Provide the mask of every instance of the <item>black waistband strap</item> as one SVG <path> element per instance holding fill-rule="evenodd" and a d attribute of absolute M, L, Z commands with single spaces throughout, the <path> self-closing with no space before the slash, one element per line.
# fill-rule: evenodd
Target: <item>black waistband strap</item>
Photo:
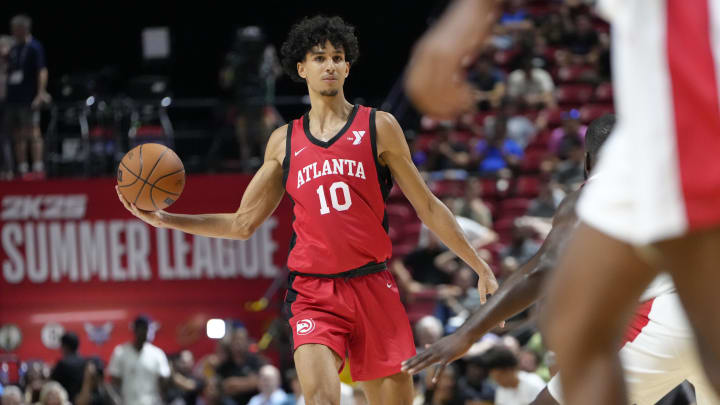
<path fill-rule="evenodd" d="M 289 271 L 291 276 L 302 276 L 324 278 L 350 278 L 362 276 L 377 273 L 386 270 L 387 266 L 386 262 L 376 263 L 377 262 L 372 262 L 358 268 L 335 274 L 325 274 L 305 273 L 293 271 Z"/>

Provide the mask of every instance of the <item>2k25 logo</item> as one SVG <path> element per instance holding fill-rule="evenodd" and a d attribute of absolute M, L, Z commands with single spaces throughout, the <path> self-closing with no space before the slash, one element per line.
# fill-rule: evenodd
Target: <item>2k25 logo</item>
<path fill-rule="evenodd" d="M 58 219 L 81 219 L 85 216 L 87 205 L 87 196 L 79 194 L 72 194 L 70 195 L 10 195 L 3 197 L 1 205 L 0 220 L 6 221 L 17 220 L 45 219 L 49 220 Z"/>
<path fill-rule="evenodd" d="M 353 145 L 359 145 L 366 131 L 352 131 L 354 136 L 354 138 L 346 138 L 349 140 L 353 140 Z"/>
<path fill-rule="evenodd" d="M 296 323 L 296 331 L 297 335 L 306 335 L 310 333 L 315 330 L 315 323 L 312 318 L 308 318 L 310 319 L 305 319 L 301 320 Z"/>

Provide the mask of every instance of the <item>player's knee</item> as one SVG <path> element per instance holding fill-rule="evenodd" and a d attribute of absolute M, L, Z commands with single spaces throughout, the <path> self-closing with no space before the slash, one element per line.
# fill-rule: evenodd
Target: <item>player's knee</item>
<path fill-rule="evenodd" d="M 307 387 L 303 387 L 303 393 L 306 405 L 340 405 L 340 386 L 334 389 L 328 384 L 318 384 Z"/>

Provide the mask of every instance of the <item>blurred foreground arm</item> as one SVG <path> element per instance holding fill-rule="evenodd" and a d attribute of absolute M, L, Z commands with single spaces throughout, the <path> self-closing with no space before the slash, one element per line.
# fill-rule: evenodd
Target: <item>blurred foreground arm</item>
<path fill-rule="evenodd" d="M 446 119 L 454 118 L 471 107 L 474 101 L 474 93 L 472 87 L 465 79 L 465 68 L 478 52 L 499 15 L 501 0 L 457 0 L 451 4 L 437 23 L 420 39 L 413 52 L 406 75 L 405 87 L 408 95 L 418 109 L 433 118 Z"/>

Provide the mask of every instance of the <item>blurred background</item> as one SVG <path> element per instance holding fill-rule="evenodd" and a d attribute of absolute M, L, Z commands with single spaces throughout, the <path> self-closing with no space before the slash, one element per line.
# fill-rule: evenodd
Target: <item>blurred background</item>
<path fill-rule="evenodd" d="M 164 143 L 178 152 L 188 174 L 186 191 L 171 210 L 188 213 L 234 211 L 253 172 L 258 168 L 269 132 L 309 110 L 306 88 L 281 73 L 277 52 L 291 25 L 305 15 L 339 15 L 357 27 L 361 55 L 344 87 L 347 100 L 392 112 L 402 124 L 415 161 L 432 190 L 455 212 L 465 232 L 501 281 L 533 255 L 550 229 L 553 213 L 564 196 L 582 184 L 586 124 L 613 109 L 609 49 L 609 27 L 593 14 L 587 1 L 510 0 L 484 51 L 468 70 L 468 79 L 476 85 L 477 110 L 449 123 L 420 116 L 406 100 L 401 87 L 403 71 L 414 43 L 449 2 L 428 0 L 413 2 L 254 2 L 186 4 L 163 2 L 48 3 L 7 1 L 0 12 L 0 117 L 6 117 L 0 129 L 0 264 L 0 387 L 5 386 L 2 405 L 33 403 L 115 404 L 136 402 L 114 387 L 108 373 L 128 358 L 122 343 L 150 341 L 158 348 L 156 365 L 132 380 L 138 390 L 147 389 L 163 404 L 247 404 L 259 391 L 266 395 L 282 390 L 271 403 L 304 403 L 293 369 L 289 328 L 280 311 L 287 275 L 285 265 L 290 234 L 290 203 L 285 201 L 249 242 L 211 239 L 151 228 L 132 218 L 117 201 L 113 190 L 116 166 L 128 149 L 146 142 Z M 395 186 L 387 203 L 394 254 L 390 264 L 415 331 L 418 350 L 458 328 L 479 304 L 474 273 L 422 226 L 409 203 Z M 532 308 L 484 337 L 432 387 L 424 373 L 416 377 L 416 404 L 493 404 L 498 390 L 512 391 L 519 379 L 539 388 L 555 371 L 554 355 L 544 349 Z M 6 92 L 13 56 L 36 74 L 44 67 L 48 72 L 47 95 L 33 103 Z M 32 19 L 32 48 L 13 37 L 10 21 L 20 13 Z M 343 404 L 366 403 L 344 370 Z M 43 143 L 30 143 L 19 153 L 15 131 L 27 129 Z M 663 403 L 688 403 L 685 387 L 679 387 Z M 17 115 L 17 105 L 24 103 L 28 116 Z"/>

